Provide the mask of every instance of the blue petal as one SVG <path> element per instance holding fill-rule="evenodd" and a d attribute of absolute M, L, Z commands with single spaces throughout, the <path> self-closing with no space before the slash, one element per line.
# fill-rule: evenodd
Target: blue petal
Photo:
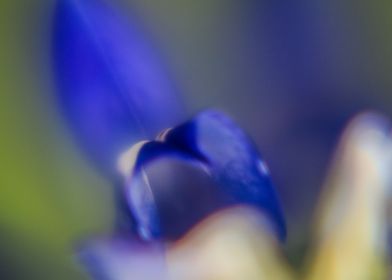
<path fill-rule="evenodd" d="M 118 155 L 131 144 L 142 139 L 154 136 L 159 130 L 177 123 L 181 114 L 181 105 L 176 94 L 176 90 L 159 61 L 158 55 L 143 35 L 135 18 L 131 19 L 123 17 L 119 12 L 100 0 L 58 0 L 55 17 L 54 40 L 53 50 L 55 73 L 58 86 L 59 102 L 79 142 L 90 157 L 102 168 L 109 173 L 114 172 L 115 162 Z"/>
<path fill-rule="evenodd" d="M 160 219 L 161 213 L 157 209 L 154 195 L 150 185 L 143 178 L 143 169 L 150 163 L 162 157 L 175 157 L 198 163 L 202 170 L 206 170 L 216 184 L 212 188 L 209 195 L 214 197 L 216 206 L 221 207 L 243 204 L 254 206 L 264 212 L 270 220 L 273 229 L 281 240 L 285 240 L 286 232 L 285 223 L 280 205 L 266 165 L 254 145 L 237 125 L 224 114 L 213 111 L 208 111 L 198 115 L 193 119 L 177 127 L 165 132 L 159 141 L 147 142 L 131 149 L 130 154 L 134 157 L 128 157 L 128 167 L 131 166 L 131 170 L 124 170 L 124 174 L 128 173 L 127 192 L 128 201 L 137 221 L 137 225 L 142 237 L 146 239 L 165 238 L 165 226 Z M 178 225 L 185 221 L 176 221 Z M 190 192 L 198 192 L 193 188 Z"/>
<path fill-rule="evenodd" d="M 167 133 L 164 140 L 168 143 L 180 147 L 185 151 L 203 160 L 208 164 L 211 174 L 221 187 L 223 193 L 229 197 L 233 204 L 249 204 L 261 208 L 271 220 L 278 235 L 282 241 L 286 235 L 286 228 L 283 215 L 276 191 L 272 183 L 268 168 L 254 144 L 244 132 L 227 116 L 220 112 L 211 110 L 199 114 L 195 118 L 172 130 Z"/>

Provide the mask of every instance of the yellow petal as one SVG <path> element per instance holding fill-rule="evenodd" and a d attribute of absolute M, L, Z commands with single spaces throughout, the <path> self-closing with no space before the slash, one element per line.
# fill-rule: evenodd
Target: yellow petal
<path fill-rule="evenodd" d="M 267 229 L 263 216 L 254 209 L 237 207 L 218 212 L 196 226 L 187 236 L 170 248 L 167 258 L 171 279 L 176 280 L 258 280 L 264 279 L 285 280 L 292 279 L 290 270 L 279 250 L 279 243 Z"/>
<path fill-rule="evenodd" d="M 359 116 L 350 124 L 343 137 L 326 183 L 322 197 L 320 210 L 316 218 L 317 228 L 314 251 L 311 257 L 311 265 L 308 279 L 314 280 L 381 279 L 386 279 L 386 234 L 387 220 L 386 216 L 387 206 L 387 197 L 391 181 L 392 159 L 392 143 L 388 131 L 388 123 L 378 115 L 368 113 Z"/>

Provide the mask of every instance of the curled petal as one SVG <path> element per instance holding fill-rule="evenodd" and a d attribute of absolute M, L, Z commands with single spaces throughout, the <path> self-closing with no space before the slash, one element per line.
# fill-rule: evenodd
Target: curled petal
<path fill-rule="evenodd" d="M 171 82 L 161 64 L 157 54 L 144 37 L 136 18 L 126 18 L 114 8 L 101 0 L 57 0 L 55 20 L 53 52 L 55 73 L 58 86 L 59 102 L 79 142 L 95 162 L 108 173 L 115 172 L 115 163 L 121 151 L 133 143 L 149 137 L 154 137 L 158 131 L 176 123 L 181 112 L 181 108 L 176 93 L 176 89 Z"/>
<path fill-rule="evenodd" d="M 150 182 L 149 178 L 146 173 L 147 168 L 154 163 L 162 159 L 178 159 L 192 165 L 198 166 L 202 165 L 197 159 L 166 143 L 155 141 L 145 141 L 136 144 L 122 156 L 119 162 L 119 168 L 126 179 L 125 195 L 131 210 L 136 220 L 137 231 L 142 238 L 146 240 L 164 238 L 169 237 L 164 233 L 175 229 L 167 229 L 162 218 L 161 212 L 171 211 L 167 209 L 158 209 L 158 201 L 161 197 L 155 197 L 154 187 Z M 174 225 L 180 228 L 180 224 L 185 224 L 190 222 L 179 220 Z M 165 191 L 178 191 L 176 194 L 181 200 L 180 191 L 173 189 L 168 189 Z M 191 215 L 197 214 L 197 209 L 191 209 Z M 201 191 L 204 187 L 200 185 L 196 192 Z M 190 188 L 184 191 L 191 193 L 194 191 Z M 172 199 L 171 204 L 175 204 L 175 199 Z M 194 193 L 193 199 L 199 195 Z M 189 187 L 189 184 L 180 187 Z M 213 189 L 209 194 L 213 195 Z M 176 215 L 172 214 L 173 220 Z M 205 203 L 205 201 L 201 201 L 198 203 Z M 187 202 L 183 201 L 182 205 Z"/>
<path fill-rule="evenodd" d="M 120 161 L 120 168 L 127 179 L 126 190 L 129 203 L 139 223 L 139 231 L 145 239 L 162 237 L 161 225 L 159 225 L 159 214 L 155 206 L 153 192 L 142 172 L 148 163 L 160 158 L 172 156 L 190 162 L 208 174 L 214 183 L 209 192 L 209 196 L 214 197 L 216 206 L 225 207 L 230 205 L 247 204 L 261 209 L 269 219 L 273 229 L 281 240 L 285 238 L 286 230 L 282 212 L 266 166 L 253 144 L 246 136 L 231 120 L 221 113 L 209 111 L 200 114 L 188 122 L 161 135 L 157 141 L 139 143 L 125 153 Z"/>
<path fill-rule="evenodd" d="M 387 230 L 387 219 L 386 214 L 389 189 L 391 185 L 392 151 L 392 140 L 389 134 L 390 125 L 383 117 L 369 113 L 359 116 L 350 124 L 342 140 L 326 184 L 321 206 L 317 220 L 317 229 L 316 244 L 313 254 L 309 279 L 386 279 L 386 269 L 385 262 L 387 242 L 386 236 Z"/>
<path fill-rule="evenodd" d="M 272 183 L 268 168 L 254 144 L 249 138 L 231 119 L 221 112 L 211 110 L 200 113 L 196 117 L 180 126 L 169 131 L 163 136 L 165 142 L 182 149 L 186 152 L 200 158 L 208 167 L 213 178 L 218 182 L 222 189 L 222 193 L 231 199 L 233 203 L 242 204 L 240 203 L 249 204 L 261 208 L 266 215 L 270 218 L 277 233 L 280 239 L 284 239 L 286 234 L 285 222 L 275 189 Z"/>

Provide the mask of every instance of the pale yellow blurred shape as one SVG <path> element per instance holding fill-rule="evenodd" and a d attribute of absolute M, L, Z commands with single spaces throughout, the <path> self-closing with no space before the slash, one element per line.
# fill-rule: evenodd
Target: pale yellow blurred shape
<path fill-rule="evenodd" d="M 387 204 L 390 181 L 392 150 L 392 145 L 388 130 L 388 124 L 382 117 L 371 113 L 367 113 L 359 116 L 353 120 L 344 134 L 325 185 L 319 211 L 316 217 L 317 227 L 314 250 L 309 260 L 311 264 L 308 276 L 310 280 L 386 279 L 386 249 Z"/>
<path fill-rule="evenodd" d="M 254 209 L 238 207 L 224 210 L 213 215 L 194 228 L 185 238 L 169 248 L 167 256 L 170 280 L 260 280 L 265 279 L 286 280 L 293 279 L 289 266 L 279 250 L 279 245 L 276 239 L 267 231 L 266 224 L 262 222 L 264 217 Z"/>
<path fill-rule="evenodd" d="M 120 173 L 125 177 L 123 178 L 128 178 L 132 176 L 139 153 L 143 146 L 149 142 L 147 141 L 140 141 L 127 150 L 121 154 L 117 163 L 117 168 Z"/>

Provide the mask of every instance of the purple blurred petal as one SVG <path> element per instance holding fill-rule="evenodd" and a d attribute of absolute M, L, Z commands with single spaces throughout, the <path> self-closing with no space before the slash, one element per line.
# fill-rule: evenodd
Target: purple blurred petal
<path fill-rule="evenodd" d="M 160 130 L 177 123 L 182 112 L 175 88 L 168 77 L 167 72 L 159 62 L 158 55 L 143 35 L 136 18 L 127 19 L 111 6 L 100 0 L 58 0 L 55 17 L 54 42 L 54 64 L 59 96 L 59 102 L 79 142 L 93 160 L 102 168 L 109 173 L 113 172 L 118 155 L 133 143 L 142 139 L 152 137 Z"/>
<path fill-rule="evenodd" d="M 98 239 L 85 244 L 79 251 L 77 255 L 78 260 L 85 266 L 92 277 L 98 280 L 156 280 L 158 279 L 163 280 L 167 279 L 166 264 L 163 249 L 157 245 L 151 244 L 147 245 L 134 240 L 123 237 L 111 237 L 113 238 Z"/>

